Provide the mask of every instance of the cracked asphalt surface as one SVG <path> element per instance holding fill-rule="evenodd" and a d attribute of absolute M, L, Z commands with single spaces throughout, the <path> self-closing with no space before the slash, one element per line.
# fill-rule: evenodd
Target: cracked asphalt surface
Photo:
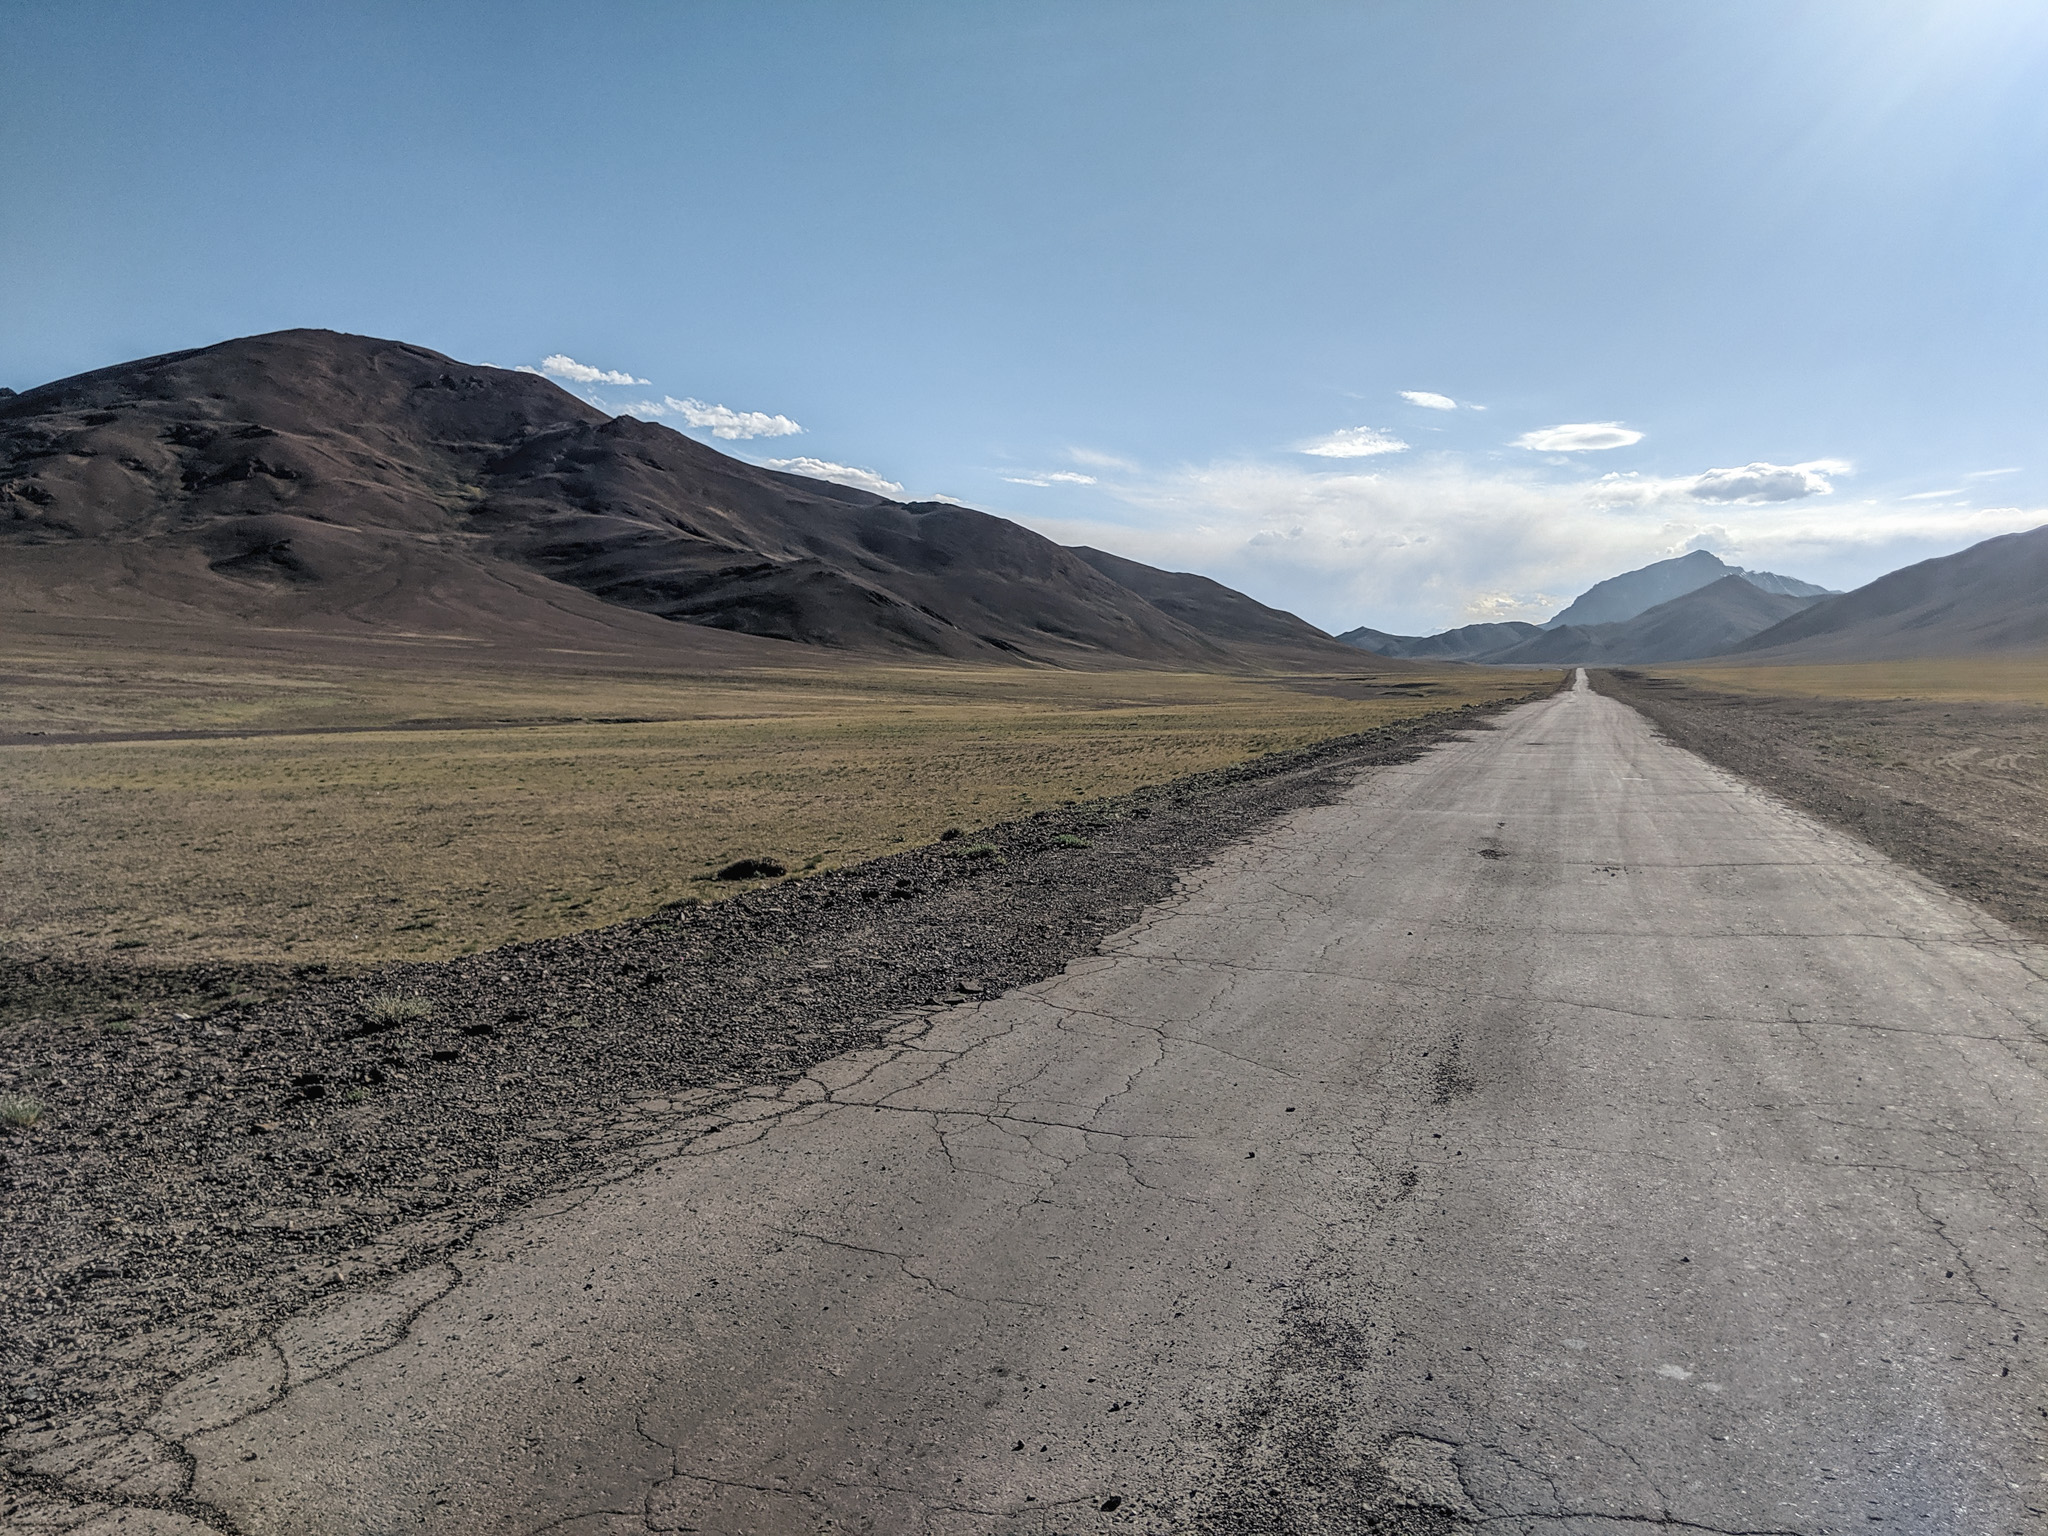
<path fill-rule="evenodd" d="M 959 1008 L 909 1012 L 886 1041 L 724 1107 L 669 1157 L 533 1208 L 440 1263 L 291 1323 L 170 1392 L 143 1434 L 51 1451 L 39 1474 L 123 1504 L 85 1529 L 104 1531 L 633 1533 L 1486 1532 L 2035 1532 L 2044 1506 L 2040 1175 L 2048 1142 L 2048 953 L 1918 877 L 1673 746 L 1582 684 L 1267 827 L 1063 975 Z"/>

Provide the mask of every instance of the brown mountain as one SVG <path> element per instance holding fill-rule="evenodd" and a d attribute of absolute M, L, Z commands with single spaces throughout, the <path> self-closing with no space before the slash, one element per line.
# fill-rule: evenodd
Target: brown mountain
<path fill-rule="evenodd" d="M 1950 556 L 1931 559 L 1888 574 L 1854 591 L 1823 600 L 1730 648 L 1744 660 L 1774 663 L 1884 661 L 2041 649 L 2048 644 L 2048 524 L 2030 531 L 1992 538 Z"/>
<path fill-rule="evenodd" d="M 1194 574 L 1169 572 L 1086 546 L 1074 546 L 1070 551 L 1105 576 L 1203 635 L 1232 644 L 1283 649 L 1312 646 L 1319 655 L 1332 638 L 1290 613 L 1271 608 L 1214 580 Z"/>
<path fill-rule="evenodd" d="M 1357 656 L 1307 625 L 1215 584 L 1060 546 L 1005 519 L 946 503 L 902 503 L 834 484 L 747 465 L 667 428 L 605 414 L 534 374 L 466 364 L 406 343 L 299 329 L 123 364 L 0 398 L 0 595 L 17 608 L 211 618 L 288 629 L 516 635 L 567 644 L 601 631 L 671 641 L 695 655 L 765 658 L 779 641 L 871 653 L 1078 665 L 1344 668 Z"/>

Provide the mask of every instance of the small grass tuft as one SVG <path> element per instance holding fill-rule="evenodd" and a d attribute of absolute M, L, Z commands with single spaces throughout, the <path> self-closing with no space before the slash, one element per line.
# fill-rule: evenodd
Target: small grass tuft
<path fill-rule="evenodd" d="M 984 843 L 971 846 L 963 850 L 962 857 L 970 859 L 991 859 L 998 856 L 999 850 L 994 844 Z"/>
<path fill-rule="evenodd" d="M 433 1008 L 423 1000 L 394 993 L 381 993 L 370 998 L 364 1006 L 364 1013 L 368 1023 L 378 1029 L 388 1029 L 419 1022 L 431 1017 Z"/>
<path fill-rule="evenodd" d="M 12 1128 L 24 1130 L 31 1129 L 41 1122 L 47 1112 L 46 1106 L 32 1097 L 18 1094 L 0 1094 L 0 1122 Z"/>
<path fill-rule="evenodd" d="M 1078 849 L 1085 849 L 1093 847 L 1089 839 L 1073 834 L 1061 834 L 1054 839 L 1055 846 Z"/>

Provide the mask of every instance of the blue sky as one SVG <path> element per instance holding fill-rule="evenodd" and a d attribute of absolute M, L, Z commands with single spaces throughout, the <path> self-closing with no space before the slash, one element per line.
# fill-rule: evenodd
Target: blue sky
<path fill-rule="evenodd" d="M 393 336 L 508 367 L 560 358 L 637 381 L 577 386 L 753 459 L 829 465 L 1015 517 L 1055 536 L 1218 577 L 1325 626 L 1421 631 L 1482 617 L 1541 617 L 1596 578 L 1692 547 L 1838 586 L 2048 518 L 2048 8 L 2030 0 L 1856 0 L 1159 4 L 51 5 L 0 0 L 1 382 L 19 388 L 132 357 L 298 324 Z"/>

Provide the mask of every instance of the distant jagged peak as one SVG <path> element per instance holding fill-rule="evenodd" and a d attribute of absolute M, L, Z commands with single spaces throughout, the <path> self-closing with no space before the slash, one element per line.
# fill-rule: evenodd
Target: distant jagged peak
<path fill-rule="evenodd" d="M 1828 589 L 1790 577 L 1732 566 L 1709 550 L 1699 549 L 1618 575 L 1595 584 L 1541 627 L 1545 628 L 1625 622 L 1657 606 L 1734 574 L 1761 590 L 1775 595 L 1807 597 L 1827 595 Z"/>

